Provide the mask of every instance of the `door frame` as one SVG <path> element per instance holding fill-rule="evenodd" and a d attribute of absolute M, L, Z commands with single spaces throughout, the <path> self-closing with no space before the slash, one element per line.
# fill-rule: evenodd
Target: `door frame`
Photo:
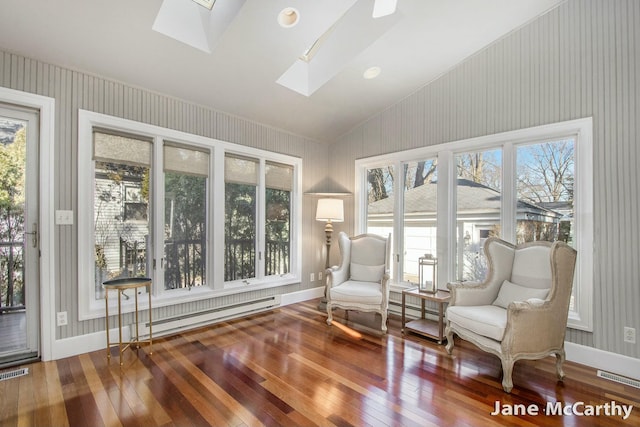
<path fill-rule="evenodd" d="M 39 244 L 37 234 L 29 237 L 29 233 L 37 233 L 39 222 L 39 191 L 38 187 L 39 165 L 39 110 L 0 102 L 0 117 L 16 123 L 22 123 L 25 130 L 25 153 L 23 174 L 24 178 L 24 200 L 22 222 L 24 235 L 22 236 L 23 278 L 23 297 L 25 322 L 24 331 L 24 347 L 18 348 L 2 348 L 2 357 L 3 365 L 16 363 L 21 360 L 33 360 L 34 352 L 39 360 L 40 356 L 40 309 Z M 14 145 L 17 138 L 17 132 L 14 136 Z M 7 236 L 12 240 L 11 236 Z"/>
<path fill-rule="evenodd" d="M 0 101 L 7 103 L 39 110 L 39 131 L 40 139 L 38 144 L 39 154 L 39 215 L 40 267 L 39 271 L 40 301 L 40 353 L 42 361 L 53 360 L 54 342 L 56 338 L 55 307 L 55 296 L 54 221 L 54 179 L 55 99 L 43 96 L 6 88 L 0 86 Z"/>

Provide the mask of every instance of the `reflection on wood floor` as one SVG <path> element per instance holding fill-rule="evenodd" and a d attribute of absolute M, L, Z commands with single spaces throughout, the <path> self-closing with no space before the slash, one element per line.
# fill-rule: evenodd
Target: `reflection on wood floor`
<path fill-rule="evenodd" d="M 516 362 L 513 379 L 515 386 L 511 395 L 502 392 L 500 360 L 462 341 L 456 344 L 453 356 L 447 355 L 443 345 L 413 335 L 401 336 L 399 317 L 391 315 L 388 335 L 377 334 L 380 319 L 371 314 L 352 313 L 346 326 L 340 309 L 336 313 L 344 327 L 326 326 L 326 315 L 317 310 L 317 301 L 309 301 L 157 340 L 150 356 L 148 346 L 124 354 L 124 367 L 120 367 L 116 356 L 108 363 L 104 350 L 51 362 L 30 364 L 30 375 L 0 382 L 0 425 L 109 426 L 127 425 L 302 426 L 475 426 L 504 425 L 527 426 L 635 426 L 640 425 L 640 394 L 638 389 L 597 378 L 594 369 L 568 362 L 564 365 L 567 377 L 563 383 L 556 382 L 554 359 Z M 630 417 L 624 421 L 621 415 L 579 416 L 575 415 L 520 415 L 490 415 L 497 403 L 543 407 L 556 401 L 569 405 L 579 402 L 596 405 L 617 404 L 634 406 Z M 369 322 L 368 327 L 356 327 L 355 322 Z"/>

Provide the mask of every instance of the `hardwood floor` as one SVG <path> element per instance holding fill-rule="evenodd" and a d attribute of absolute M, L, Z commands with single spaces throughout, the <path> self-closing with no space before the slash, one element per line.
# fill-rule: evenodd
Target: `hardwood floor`
<path fill-rule="evenodd" d="M 366 329 L 325 325 L 326 316 L 316 310 L 317 300 L 302 303 L 157 340 L 150 356 L 147 347 L 125 353 L 123 368 L 119 366 L 117 355 L 109 364 L 103 350 L 52 362 L 29 364 L 29 375 L 0 382 L 0 424 L 10 426 L 151 426 L 155 425 L 200 426 L 308 426 L 482 426 L 501 425 L 528 426 L 640 426 L 640 390 L 596 377 L 595 369 L 567 362 L 565 383 L 556 382 L 553 359 L 517 362 L 514 371 L 514 389 L 511 395 L 502 392 L 499 360 L 457 340 L 453 356 L 448 356 L 443 346 L 417 336 L 401 336 L 399 317 L 391 315 L 388 335 L 378 335 Z M 634 405 L 631 414 L 625 421 L 620 414 L 593 416 L 543 414 L 547 403 L 556 401 L 581 411 L 596 405 Z M 540 410 L 540 415 L 491 415 L 497 401 L 502 405 L 532 405 Z M 350 321 L 364 322 L 374 318 L 372 314 L 350 313 Z M 338 321 L 345 323 L 342 310 L 337 310 Z"/>

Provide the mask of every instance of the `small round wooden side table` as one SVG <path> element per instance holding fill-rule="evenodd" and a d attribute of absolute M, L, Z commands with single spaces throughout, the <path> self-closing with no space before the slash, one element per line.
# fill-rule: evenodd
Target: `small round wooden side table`
<path fill-rule="evenodd" d="M 103 282 L 103 287 L 105 291 L 105 305 L 106 309 L 105 313 L 107 345 L 107 358 L 111 359 L 111 347 L 117 345 L 110 341 L 109 324 L 109 308 L 108 297 L 109 291 L 114 290 L 118 292 L 118 315 L 119 337 L 118 345 L 119 349 L 120 365 L 123 365 L 122 355 L 125 350 L 133 345 L 139 348 L 141 343 L 148 342 L 150 347 L 149 354 L 152 354 L 152 337 L 151 282 L 151 278 L 141 277 L 133 278 L 121 278 Z M 131 340 L 127 343 L 123 343 L 122 336 L 122 306 L 121 301 L 122 293 L 129 289 L 133 289 L 135 296 L 135 338 L 132 336 Z M 145 287 L 149 297 L 149 338 L 141 341 L 139 338 L 138 301 L 138 294 L 137 289 L 141 287 Z"/>

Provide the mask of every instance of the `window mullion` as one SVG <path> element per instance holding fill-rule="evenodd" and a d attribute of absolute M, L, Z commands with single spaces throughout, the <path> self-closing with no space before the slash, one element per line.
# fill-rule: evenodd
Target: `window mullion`
<path fill-rule="evenodd" d="M 225 238 L 213 238 L 216 236 L 225 236 L 225 203 L 215 202 L 221 200 L 225 201 L 225 179 L 224 175 L 225 159 L 224 149 L 217 146 L 213 148 L 213 160 L 211 164 L 210 176 L 213 177 L 212 182 L 212 190 L 210 194 L 209 205 L 209 219 L 212 225 L 209 234 L 209 241 L 213 243 L 208 247 L 212 248 L 208 254 L 210 268 L 208 273 L 211 286 L 216 289 L 223 289 L 225 280 L 224 273 Z"/>
<path fill-rule="evenodd" d="M 265 277 L 265 257 L 266 223 L 266 178 L 265 180 L 266 162 L 264 158 L 260 158 L 259 165 L 257 198 L 256 227 L 256 252 L 258 255 L 256 258 L 256 279 L 261 279 Z"/>
<path fill-rule="evenodd" d="M 367 189 L 366 182 L 366 173 L 367 169 L 365 165 L 359 166 L 356 161 L 354 197 L 355 212 L 354 219 L 354 228 L 355 234 L 362 234 L 366 229 L 366 205 L 367 207 L 366 198 Z"/>
<path fill-rule="evenodd" d="M 394 184 L 394 193 L 396 194 L 394 210 L 395 210 L 394 219 L 394 234 L 395 238 L 393 244 L 393 250 L 394 252 L 392 262 L 395 268 L 393 268 L 395 275 L 392 279 L 399 283 L 403 281 L 404 249 L 404 192 L 406 176 L 405 169 L 406 164 L 398 160 L 394 166 L 399 179 L 395 179 Z"/>
<path fill-rule="evenodd" d="M 165 258 L 164 249 L 164 203 L 165 195 L 164 186 L 163 153 L 163 138 L 157 135 L 154 139 L 152 151 L 152 163 L 150 181 L 150 192 L 151 196 L 150 211 L 151 224 L 150 225 L 150 234 L 153 238 L 150 246 L 153 252 L 151 258 L 153 261 L 152 265 L 153 287 L 152 294 L 159 297 L 165 290 L 164 281 Z"/>
<path fill-rule="evenodd" d="M 455 278 L 455 265 L 453 261 L 455 258 L 455 243 L 457 237 L 455 233 L 456 213 L 455 170 L 454 161 L 455 157 L 451 150 L 438 152 L 438 157 L 437 220 L 437 248 L 438 268 L 440 269 L 438 273 L 438 288 L 445 288 L 447 283 Z"/>
<path fill-rule="evenodd" d="M 516 243 L 517 206 L 517 193 L 516 189 L 517 183 L 516 157 L 513 143 L 508 142 L 503 145 L 502 162 L 502 187 L 501 210 L 501 238 L 506 241 Z"/>

